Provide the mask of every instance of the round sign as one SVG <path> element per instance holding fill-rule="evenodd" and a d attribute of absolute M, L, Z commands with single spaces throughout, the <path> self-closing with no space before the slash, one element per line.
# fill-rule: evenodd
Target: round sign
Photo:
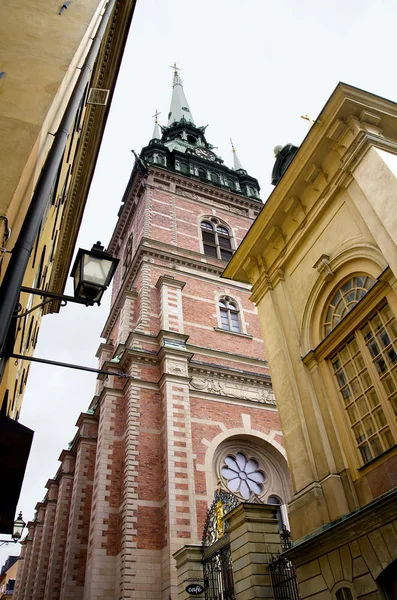
<path fill-rule="evenodd" d="M 203 593 L 204 592 L 204 588 L 202 585 L 198 584 L 194 583 L 196 584 L 189 584 L 185 589 L 186 592 L 191 595 L 199 595 Z"/>

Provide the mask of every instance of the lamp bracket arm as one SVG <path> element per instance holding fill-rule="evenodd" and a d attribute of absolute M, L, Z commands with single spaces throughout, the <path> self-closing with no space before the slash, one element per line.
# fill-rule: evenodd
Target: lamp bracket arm
<path fill-rule="evenodd" d="M 88 300 L 84 300 L 76 298 L 72 296 L 64 295 L 55 293 L 55 292 L 22 286 L 21 287 L 21 292 L 50 298 L 53 300 L 59 300 L 73 303 L 82 304 L 88 306 L 92 306 L 94 303 Z"/>
<path fill-rule="evenodd" d="M 16 313 L 15 317 L 18 319 L 26 316 L 37 309 L 49 303 L 55 302 L 53 301 L 55 300 L 51 298 L 46 300 L 26 311 L 22 313 L 18 313 L 22 308 L 22 307 L 19 303 L 17 306 Z M 60 306 L 63 307 L 67 305 L 68 301 L 66 300 L 60 300 Z"/>

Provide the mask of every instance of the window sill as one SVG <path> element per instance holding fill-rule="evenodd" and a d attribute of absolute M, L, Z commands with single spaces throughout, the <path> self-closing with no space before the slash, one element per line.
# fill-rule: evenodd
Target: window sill
<path fill-rule="evenodd" d="M 374 464 L 374 463 L 380 459 L 385 457 L 395 451 L 397 447 L 397 443 L 395 445 L 363 465 L 357 469 L 359 472 L 365 469 L 369 466 Z"/>
<path fill-rule="evenodd" d="M 251 335 L 239 332 L 235 332 L 221 328 L 218 327 L 214 327 L 214 330 L 217 331 L 232 335 L 241 337 L 249 339 L 253 339 L 253 336 Z"/>

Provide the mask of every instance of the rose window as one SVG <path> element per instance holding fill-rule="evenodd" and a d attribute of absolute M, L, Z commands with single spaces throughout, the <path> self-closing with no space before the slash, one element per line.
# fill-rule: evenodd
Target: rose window
<path fill-rule="evenodd" d="M 226 456 L 224 460 L 225 466 L 222 467 L 221 472 L 222 476 L 227 480 L 227 487 L 231 492 L 240 494 L 243 498 L 248 500 L 253 494 L 261 495 L 263 491 L 263 484 L 267 478 L 262 470 L 260 470 L 258 462 L 254 458 L 247 459 L 243 452 L 238 452 L 235 456 L 231 455 Z"/>

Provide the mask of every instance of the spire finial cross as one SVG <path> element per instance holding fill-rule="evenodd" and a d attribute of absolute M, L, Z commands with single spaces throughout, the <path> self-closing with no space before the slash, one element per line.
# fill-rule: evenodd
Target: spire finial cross
<path fill-rule="evenodd" d="M 233 143 L 232 138 L 230 138 L 230 140 L 232 148 L 232 152 L 235 153 L 236 151 L 236 150 Z"/>
<path fill-rule="evenodd" d="M 158 119 L 156 118 L 162 113 L 158 111 L 156 107 L 155 112 L 155 114 L 151 117 L 155 119 L 155 123 L 158 123 Z"/>
<path fill-rule="evenodd" d="M 176 75 L 179 73 L 177 72 L 181 70 L 177 65 L 175 61 L 173 65 L 170 65 L 170 69 L 171 67 L 174 71 L 175 76 Z"/>

